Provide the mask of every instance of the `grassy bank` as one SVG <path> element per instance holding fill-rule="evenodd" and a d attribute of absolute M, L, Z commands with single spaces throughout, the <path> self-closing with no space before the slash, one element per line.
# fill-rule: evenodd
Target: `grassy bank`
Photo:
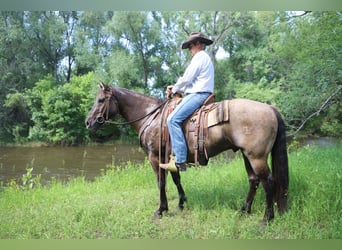
<path fill-rule="evenodd" d="M 238 157 L 228 164 L 220 157 L 216 158 L 206 167 L 198 169 L 190 169 L 182 175 L 182 182 L 189 200 L 183 212 L 177 211 L 178 195 L 170 176 L 168 180 L 168 194 L 170 211 L 160 220 L 152 220 L 152 215 L 159 205 L 159 194 L 153 172 L 147 162 L 138 167 L 128 163 L 125 169 L 112 168 L 93 182 L 86 181 L 82 178 L 73 179 L 66 183 L 54 181 L 47 187 L 38 186 L 24 189 L 12 183 L 12 187 L 2 187 L 0 193 L 0 239 L 29 239 L 34 238 L 47 239 L 111 238 L 118 239 L 149 238 L 156 239 L 196 239 L 200 238 L 209 239 L 279 239 L 342 239 L 342 217 L 341 213 L 342 203 L 342 145 L 323 148 L 307 147 L 291 152 L 289 156 L 290 172 L 289 211 L 283 216 L 276 215 L 275 220 L 266 227 L 261 227 L 259 223 L 264 213 L 264 191 L 259 189 L 251 215 L 240 216 L 239 210 L 246 196 L 248 185 L 242 159 Z"/>

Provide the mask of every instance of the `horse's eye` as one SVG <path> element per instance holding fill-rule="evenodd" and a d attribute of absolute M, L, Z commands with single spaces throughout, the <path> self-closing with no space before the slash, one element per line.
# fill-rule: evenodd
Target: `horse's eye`
<path fill-rule="evenodd" d="M 100 98 L 102 99 L 98 99 L 98 103 L 104 103 L 105 99 L 106 98 Z"/>

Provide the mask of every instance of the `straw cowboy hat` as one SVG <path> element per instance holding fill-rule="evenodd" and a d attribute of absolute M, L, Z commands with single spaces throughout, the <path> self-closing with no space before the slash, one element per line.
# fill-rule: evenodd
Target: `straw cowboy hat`
<path fill-rule="evenodd" d="M 198 41 L 204 44 L 209 45 L 213 43 L 213 41 L 209 39 L 203 34 L 200 32 L 194 32 L 192 33 L 191 33 L 187 40 L 185 40 L 182 44 L 182 49 L 186 49 L 189 48 L 189 45 Z"/>

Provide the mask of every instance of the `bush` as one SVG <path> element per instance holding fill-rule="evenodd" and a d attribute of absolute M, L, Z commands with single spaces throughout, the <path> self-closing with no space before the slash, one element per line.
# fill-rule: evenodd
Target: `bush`
<path fill-rule="evenodd" d="M 36 83 L 35 87 L 26 93 L 29 101 L 32 114 L 32 119 L 35 123 L 30 130 L 30 140 L 43 141 L 56 144 L 69 145 L 81 143 L 88 140 L 88 132 L 84 125 L 85 117 L 93 100 L 97 81 L 92 73 L 73 78 L 71 82 L 63 84 L 56 83 L 54 79 L 50 76 Z"/>

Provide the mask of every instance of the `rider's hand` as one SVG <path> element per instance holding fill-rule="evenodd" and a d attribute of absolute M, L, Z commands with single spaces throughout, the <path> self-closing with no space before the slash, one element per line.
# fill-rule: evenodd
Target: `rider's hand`
<path fill-rule="evenodd" d="M 166 90 L 167 98 L 170 99 L 171 99 L 172 95 L 172 91 L 173 85 L 169 85 Z"/>

